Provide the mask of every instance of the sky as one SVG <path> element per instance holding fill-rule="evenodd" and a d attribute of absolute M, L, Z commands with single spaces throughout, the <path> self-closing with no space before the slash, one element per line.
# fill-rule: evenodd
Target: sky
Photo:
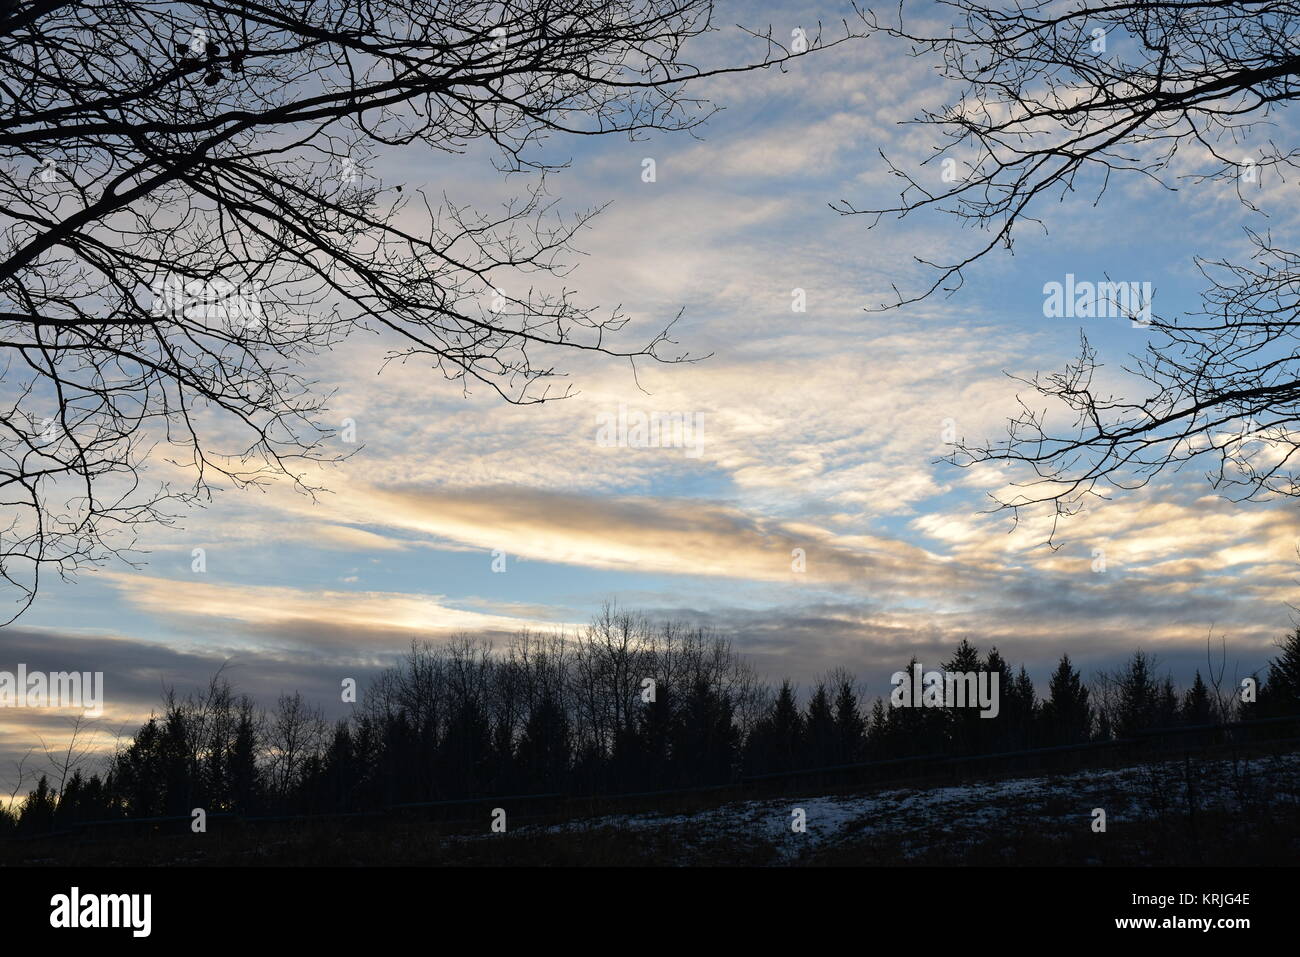
<path fill-rule="evenodd" d="M 1258 214 L 1240 205 L 1231 184 L 1186 184 L 1173 192 L 1136 179 L 1117 179 L 1099 204 L 1084 190 L 1041 211 L 1047 229 L 1021 231 L 1012 254 L 994 253 L 969 270 L 962 290 L 893 311 L 872 311 L 898 287 L 917 290 L 930 276 L 913 258 L 945 259 L 982 238 L 940 218 L 868 224 L 830 208 L 839 199 L 865 207 L 893 202 L 900 186 L 879 155 L 916 169 L 935 144 L 933 130 L 899 122 L 955 97 L 957 90 L 899 44 L 873 37 L 773 70 L 710 79 L 697 90 L 723 109 L 693 136 L 551 139 L 544 158 L 568 166 L 548 176 L 548 188 L 566 212 L 606 206 L 580 238 L 567 283 L 589 305 L 622 308 L 645 339 L 681 312 L 673 338 L 702 361 L 661 366 L 579 354 L 564 359 L 575 396 L 537 406 L 512 407 L 482 388 L 470 395 L 419 363 L 379 368 L 389 342 L 363 335 L 315 361 L 310 374 L 333 391 L 329 415 L 356 422 L 355 454 L 319 477 L 327 490 L 313 500 L 282 483 L 264 490 L 224 492 L 173 527 L 148 530 L 139 567 L 118 563 L 46 586 L 32 609 L 0 635 L 0 669 L 104 671 L 107 700 L 94 745 L 107 748 L 158 705 L 163 687 L 195 688 L 221 667 L 236 686 L 265 702 L 298 689 L 340 717 L 339 679 L 373 675 L 414 639 L 444 640 L 462 632 L 503 641 L 521 629 L 579 629 L 604 603 L 719 629 L 768 677 L 808 684 L 836 665 L 856 671 L 868 696 L 888 693 L 890 675 L 914 656 L 936 667 L 961 637 L 1026 665 L 1040 685 L 1064 651 L 1089 675 L 1142 647 L 1183 683 L 1205 664 L 1207 634 L 1226 637 L 1229 674 L 1259 670 L 1291 623 L 1300 513 L 1287 501 L 1240 505 L 1220 496 L 1195 464 L 1069 519 L 1048 549 L 1042 518 L 989 513 L 990 497 L 1015 476 L 995 465 L 960 470 L 941 462 L 946 437 L 999 438 L 1023 388 L 1010 377 L 1057 370 L 1076 355 L 1081 328 L 1099 350 L 1104 380 L 1132 392 L 1121 366 L 1148 334 L 1125 321 L 1044 318 L 1043 284 L 1076 277 L 1152 282 L 1161 313 L 1195 308 L 1202 283 L 1192 258 L 1242 255 L 1247 225 L 1286 232 L 1294 214 L 1276 202 L 1287 185 L 1261 177 Z M 487 206 L 523 191 L 525 180 L 497 175 L 482 150 L 452 157 L 394 148 L 362 173 Z M 702 424 L 690 448 L 628 448 L 601 442 L 599 426 L 620 411 L 683 415 Z M 30 747 L 67 741 L 73 712 L 23 710 L 0 724 L 0 779 Z M 833 8 L 736 4 L 723 19 L 788 31 L 842 14 Z M 193 548 L 206 550 L 206 571 L 192 571 Z M 655 159 L 655 181 L 642 180 L 645 158 Z M 806 312 L 793 311 L 795 290 L 805 291 Z M 734 49 L 727 33 L 709 51 Z"/>

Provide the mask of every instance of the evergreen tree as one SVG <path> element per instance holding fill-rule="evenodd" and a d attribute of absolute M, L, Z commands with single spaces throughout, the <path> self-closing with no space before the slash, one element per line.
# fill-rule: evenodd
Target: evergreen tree
<path fill-rule="evenodd" d="M 1038 707 L 1035 688 L 1025 667 L 1021 665 L 1010 687 L 1010 693 L 1003 699 L 1006 712 L 1007 735 L 1003 745 L 1017 750 L 1034 747 L 1037 742 L 1036 727 L 1038 715 Z"/>
<path fill-rule="evenodd" d="M 352 732 L 347 721 L 340 720 L 335 725 L 331 741 L 324 754 L 318 788 L 318 802 L 331 812 L 345 812 L 359 809 L 356 800 L 356 787 L 363 773 L 357 762 Z"/>
<path fill-rule="evenodd" d="M 44 833 L 53 830 L 56 811 L 56 796 L 52 790 L 45 775 L 39 778 L 36 789 L 28 794 L 19 811 L 17 825 L 19 832 L 29 834 Z"/>
<path fill-rule="evenodd" d="M 206 805 L 206 796 L 199 793 L 200 776 L 198 772 L 198 763 L 189 746 L 189 721 L 185 711 L 178 704 L 172 704 L 165 717 L 159 742 L 164 786 L 163 813 L 169 816 L 188 815 L 194 807 Z"/>
<path fill-rule="evenodd" d="M 1203 681 L 1198 669 L 1192 685 L 1184 695 L 1182 707 L 1183 720 L 1188 724 L 1195 726 L 1211 723 L 1213 715 L 1210 699 L 1207 687 Z"/>
<path fill-rule="evenodd" d="M 113 810 L 110 799 L 111 789 L 97 774 L 92 774 L 86 782 L 80 803 L 80 820 L 105 820 L 114 816 Z"/>
<path fill-rule="evenodd" d="M 1153 662 L 1144 652 L 1136 651 L 1118 676 L 1118 692 L 1117 713 L 1114 720 L 1114 733 L 1122 738 L 1152 727 L 1156 719 L 1158 711 L 1158 688 L 1152 672 Z"/>
<path fill-rule="evenodd" d="M 490 720 L 479 700 L 474 697 L 466 697 L 452 710 L 437 756 L 436 763 L 440 792 L 451 796 L 462 797 L 491 792 L 490 770 L 492 753 Z"/>
<path fill-rule="evenodd" d="M 543 695 L 531 711 L 517 747 L 516 756 L 517 766 L 530 784 L 545 792 L 563 790 L 568 777 L 571 748 L 571 731 L 568 716 L 555 698 L 548 693 Z"/>
<path fill-rule="evenodd" d="M 891 728 L 887 709 L 883 699 L 877 698 L 873 704 L 868 729 L 868 749 L 872 759 L 880 759 L 893 756 L 893 746 L 891 736 Z"/>
<path fill-rule="evenodd" d="M 1108 711 L 1102 710 L 1098 716 L 1095 740 L 1100 741 L 1109 741 L 1114 739 L 1114 732 Z"/>
<path fill-rule="evenodd" d="M 756 723 L 746 749 L 746 762 L 752 773 L 768 773 L 791 770 L 803 765 L 804 721 L 798 708 L 790 681 L 783 682 L 766 715 Z"/>
<path fill-rule="evenodd" d="M 739 732 L 734 723 L 733 707 L 729 697 L 714 690 L 702 677 L 693 684 L 684 701 L 675 724 L 672 751 L 677 781 L 686 786 L 728 783 L 732 779 L 739 747 Z"/>
<path fill-rule="evenodd" d="M 886 736 L 891 754 L 895 756 L 924 755 L 943 753 L 948 748 L 950 719 L 947 708 L 923 707 L 921 701 L 913 701 L 911 707 L 895 707 L 891 702 L 887 709 L 887 729 Z M 911 682 L 918 660 L 913 656 L 904 672 L 907 681 Z"/>
<path fill-rule="evenodd" d="M 1089 701 L 1089 692 L 1082 682 L 1081 675 L 1072 665 L 1067 653 L 1061 659 L 1049 682 L 1047 699 L 1042 705 L 1042 718 L 1047 744 L 1058 745 L 1081 743 L 1088 739 L 1092 721 L 1092 711 Z"/>
<path fill-rule="evenodd" d="M 990 651 L 984 664 L 983 670 L 999 675 L 998 684 L 999 689 L 1004 692 L 1013 685 L 1009 666 L 996 647 L 995 645 Z"/>
<path fill-rule="evenodd" d="M 1300 627 L 1278 642 L 1280 654 L 1269 662 L 1266 679 L 1259 691 L 1260 710 L 1262 716 L 1281 717 L 1300 714 Z"/>
<path fill-rule="evenodd" d="M 836 749 L 835 757 L 836 763 L 845 764 L 860 762 L 863 758 L 865 746 L 866 723 L 861 713 L 857 694 L 851 679 L 846 676 L 841 678 L 838 684 L 835 702 L 835 714 L 834 718 Z"/>
<path fill-rule="evenodd" d="M 977 649 L 966 638 L 962 638 L 956 650 L 951 658 L 941 665 L 944 670 L 963 673 L 980 671 L 981 666 L 980 657 Z"/>
<path fill-rule="evenodd" d="M 973 711 L 979 719 L 977 729 L 981 739 L 979 749 L 982 753 L 1015 749 L 1015 727 L 1016 713 L 1014 680 L 1009 666 L 996 647 L 992 647 L 982 669 L 990 674 L 988 680 L 991 695 L 996 695 L 1000 704 L 997 718 L 979 717 L 979 711 Z"/>
<path fill-rule="evenodd" d="M 982 721 L 977 708 L 951 706 L 946 710 L 947 722 L 947 734 L 953 750 L 959 754 L 974 753 L 982 747 L 985 729 L 981 725 Z M 977 674 L 983 670 L 978 650 L 964 637 L 951 658 L 942 664 L 942 670 L 960 675 Z"/>
<path fill-rule="evenodd" d="M 54 823 L 56 828 L 64 828 L 77 821 L 82 819 L 84 794 L 84 783 L 81 771 L 77 768 L 65 783 L 62 790 L 57 799 L 57 805 L 54 816 Z"/>
<path fill-rule="evenodd" d="M 246 702 L 240 713 L 227 762 L 230 786 L 229 800 L 231 809 L 236 813 L 248 815 L 257 813 L 262 807 L 261 791 L 257 760 L 258 741 L 251 704 Z"/>
<path fill-rule="evenodd" d="M 1156 715 L 1154 725 L 1159 728 L 1172 727 L 1178 724 L 1180 719 L 1179 699 L 1173 684 L 1172 677 L 1166 676 L 1162 684 L 1157 701 Z"/>
<path fill-rule="evenodd" d="M 830 696 L 824 683 L 819 683 L 810 698 L 804 725 L 806 732 L 806 744 L 801 765 L 807 767 L 823 767 L 834 763 L 836 759 L 836 727 Z"/>
<path fill-rule="evenodd" d="M 674 729 L 676 722 L 674 702 L 674 690 L 668 683 L 657 683 L 654 700 L 644 704 L 638 718 L 638 739 L 640 744 L 641 758 L 634 786 L 641 790 L 653 790 L 666 786 L 672 754 Z"/>

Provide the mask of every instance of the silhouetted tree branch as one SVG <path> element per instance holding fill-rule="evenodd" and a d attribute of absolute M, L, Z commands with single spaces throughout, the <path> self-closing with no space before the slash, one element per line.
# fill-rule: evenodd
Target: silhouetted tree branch
<path fill-rule="evenodd" d="M 940 72 L 960 89 L 959 99 L 914 118 L 942 136 L 923 166 L 948 165 L 955 175 L 925 181 L 885 159 L 905 184 L 897 206 L 877 210 L 836 203 L 842 214 L 867 215 L 873 227 L 884 217 L 934 213 L 974 228 L 975 242 L 949 260 L 916 259 L 933 270 L 933 279 L 880 308 L 892 308 L 960 288 L 966 269 L 999 246 L 1012 250 L 1018 229 L 1029 223 L 1045 230 L 1039 207 L 1080 191 L 1099 203 L 1114 178 L 1132 175 L 1165 189 L 1211 181 L 1233 181 L 1244 206 L 1258 210 L 1242 185 L 1296 166 L 1300 150 L 1270 141 L 1254 155 L 1242 155 L 1240 143 L 1300 96 L 1300 5 L 1288 2 L 1043 2 L 995 4 L 955 0 L 931 5 L 928 12 L 948 13 L 954 26 L 932 31 L 912 26 L 901 3 L 896 19 L 869 16 L 872 28 L 909 43 L 915 55 L 934 58 Z M 1269 234 L 1247 230 L 1256 252 L 1251 263 L 1195 260 L 1207 283 L 1201 311 L 1182 317 L 1142 316 L 1151 337 L 1129 370 L 1149 383 L 1149 395 L 1131 400 L 1107 394 L 1096 385 L 1097 354 L 1085 339 L 1078 360 L 1060 372 L 1023 381 L 1033 390 L 1001 443 L 956 447 L 953 462 L 1013 461 L 1029 467 L 1031 479 L 996 498 L 1001 509 L 1052 503 L 1059 518 L 1112 488 L 1131 489 L 1194 459 L 1211 461 L 1209 479 L 1242 499 L 1300 492 L 1291 462 L 1299 446 L 1294 426 L 1300 410 L 1300 362 L 1296 358 L 1298 254 L 1278 245 Z M 1063 408 L 1072 420 L 1063 426 L 1047 418 Z"/>
<path fill-rule="evenodd" d="M 0 304 L 0 576 L 19 596 L 15 617 L 31 602 L 43 572 L 65 574 L 128 551 L 141 524 L 171 520 L 178 506 L 208 497 L 215 481 L 242 487 L 285 475 L 310 492 L 305 465 L 339 458 L 325 443 L 335 431 L 323 418 L 329 393 L 305 376 L 303 361 L 361 329 L 384 335 L 390 361 L 421 361 L 467 390 L 478 384 L 522 405 L 568 394 L 555 363 L 560 354 L 585 351 L 634 360 L 684 361 L 668 330 L 627 341 L 625 313 L 582 305 L 562 282 L 574 238 L 595 211 L 562 216 L 544 187 L 548 162 L 535 150 L 548 136 L 695 130 L 712 108 L 684 91 L 693 78 L 774 66 L 851 37 L 823 43 L 818 30 L 796 49 L 749 30 L 765 44 L 752 61 L 704 70 L 683 59 L 684 44 L 712 29 L 712 0 L 410 0 L 406 2 L 110 2 L 6 4 L 0 12 Z M 381 181 L 368 173 L 383 150 L 409 146 L 453 157 L 489 145 L 501 171 L 535 174 L 523 195 L 492 212 Z M 139 466 L 150 453 L 180 469 L 186 479 L 147 489 Z"/>

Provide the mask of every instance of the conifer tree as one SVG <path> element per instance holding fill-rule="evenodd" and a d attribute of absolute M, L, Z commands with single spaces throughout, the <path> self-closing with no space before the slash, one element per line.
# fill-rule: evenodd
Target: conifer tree
<path fill-rule="evenodd" d="M 1088 689 L 1083 683 L 1079 672 L 1073 666 L 1067 653 L 1061 659 L 1049 682 L 1048 695 L 1042 706 L 1042 717 L 1047 743 L 1057 745 L 1080 743 L 1088 739 L 1092 715 Z"/>
<path fill-rule="evenodd" d="M 1281 653 L 1270 661 L 1265 682 L 1260 690 L 1260 710 L 1265 716 L 1278 717 L 1300 714 L 1300 627 L 1276 644 Z"/>
<path fill-rule="evenodd" d="M 793 687 L 787 678 L 782 684 L 772 708 L 771 719 L 772 741 L 777 769 L 785 770 L 796 767 L 801 763 L 800 756 L 805 740 L 805 731 L 804 722 L 798 708 Z"/>
<path fill-rule="evenodd" d="M 1209 724 L 1212 720 L 1212 711 L 1209 693 L 1198 668 L 1195 674 L 1194 682 L 1191 687 L 1184 695 L 1182 707 L 1182 714 L 1184 722 L 1194 726 Z"/>
<path fill-rule="evenodd" d="M 951 701 L 947 710 L 947 735 L 952 749 L 959 754 L 973 753 L 982 746 L 983 732 L 978 710 L 971 707 L 956 708 Z M 977 674 L 983 670 L 978 650 L 966 638 L 962 638 L 951 658 L 941 664 L 944 671 L 962 675 Z"/>
<path fill-rule="evenodd" d="M 1118 697 L 1114 731 L 1121 739 L 1139 731 L 1152 727 L 1158 712 L 1158 688 L 1152 672 L 1153 662 L 1143 651 L 1136 651 L 1118 675 Z"/>
<path fill-rule="evenodd" d="M 859 701 L 852 679 L 846 675 L 838 681 L 835 703 L 835 714 L 836 762 L 841 764 L 854 763 L 863 759 L 866 731 L 866 723 L 860 711 Z"/>
<path fill-rule="evenodd" d="M 806 743 L 802 764 L 809 767 L 822 767 L 835 763 L 836 728 L 830 696 L 824 683 L 819 683 L 810 697 L 805 721 Z"/>
<path fill-rule="evenodd" d="M 1038 707 L 1035 688 L 1026 668 L 1021 665 L 1004 700 L 1008 733 L 1006 743 L 1017 750 L 1033 747 L 1037 741 L 1036 730 L 1038 714 Z"/>
<path fill-rule="evenodd" d="M 888 710 L 882 698 L 877 698 L 872 705 L 867 735 L 869 753 L 873 759 L 880 759 L 893 756 L 893 747 Z"/>
<path fill-rule="evenodd" d="M 1180 703 L 1172 681 L 1172 677 L 1167 675 L 1162 683 L 1157 702 L 1156 715 L 1154 721 L 1155 727 L 1172 727 L 1179 723 L 1180 717 Z"/>

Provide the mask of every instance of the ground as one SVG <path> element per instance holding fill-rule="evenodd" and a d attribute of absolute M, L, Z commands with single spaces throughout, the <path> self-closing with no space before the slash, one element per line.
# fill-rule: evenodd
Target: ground
<path fill-rule="evenodd" d="M 1048 864 L 1081 865 L 1148 864 L 1293 864 L 1300 847 L 1300 752 L 1249 757 L 1221 756 L 1029 776 L 1006 776 L 940 786 L 896 786 L 845 793 L 805 793 L 709 803 L 707 798 L 680 799 L 671 807 L 538 817 L 506 810 L 506 833 L 490 830 L 491 807 L 460 821 L 431 820 L 416 813 L 392 817 L 250 825 L 214 820 L 206 834 L 147 832 L 126 835 L 109 829 L 80 837 L 12 843 L 0 849 L 5 864 L 332 864 L 783 865 Z M 802 809 L 807 828 L 794 830 L 794 809 Z M 1098 830 L 1096 809 L 1105 811 L 1105 830 Z"/>

